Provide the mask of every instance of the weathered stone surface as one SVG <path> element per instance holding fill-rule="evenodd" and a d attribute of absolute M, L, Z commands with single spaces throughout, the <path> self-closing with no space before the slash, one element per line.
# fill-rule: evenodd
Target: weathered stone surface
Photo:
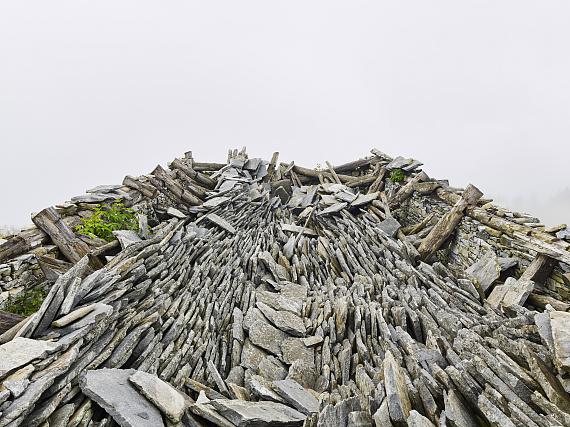
<path fill-rule="evenodd" d="M 18 337 L 13 340 L 1 345 L 0 348 L 0 378 L 34 360 L 43 358 L 58 348 L 58 344 L 46 341 L 34 340 L 26 338 Z"/>
<path fill-rule="evenodd" d="M 554 350 L 556 365 L 564 372 L 570 372 L 570 313 L 555 311 L 551 311 L 549 314 Z"/>
<path fill-rule="evenodd" d="M 306 347 L 311 347 L 316 346 L 322 343 L 323 342 L 323 338 L 319 336 L 311 336 L 309 337 L 303 338 L 302 342 L 303 342 Z"/>
<path fill-rule="evenodd" d="M 296 360 L 290 365 L 288 373 L 286 378 L 291 379 L 295 381 L 304 387 L 314 389 L 316 384 L 318 375 L 315 365 L 312 363 L 308 363 L 303 360 Z"/>
<path fill-rule="evenodd" d="M 129 381 L 129 377 L 137 372 L 132 369 L 101 369 L 89 371 L 82 377 L 80 382 L 81 390 L 103 408 L 121 427 L 159 427 L 164 425 L 160 412 L 151 402 L 141 395 Z"/>
<path fill-rule="evenodd" d="M 250 378 L 246 379 L 246 385 L 248 389 L 253 395 L 257 396 L 262 400 L 269 400 L 278 402 L 285 403 L 284 399 L 279 396 L 272 388 L 270 382 L 263 377 L 259 375 L 252 375 Z"/>
<path fill-rule="evenodd" d="M 265 316 L 274 326 L 290 335 L 300 337 L 304 336 L 307 333 L 302 318 L 288 311 L 278 311 L 261 302 L 257 302 L 257 306 Z"/>
<path fill-rule="evenodd" d="M 307 415 L 311 413 L 318 412 L 319 406 L 318 400 L 307 390 L 303 388 L 300 384 L 295 381 L 290 379 L 273 381 L 273 388 L 285 401 L 299 411 Z"/>
<path fill-rule="evenodd" d="M 379 224 L 378 223 L 378 228 L 388 235 L 388 236 L 393 237 L 397 234 L 398 230 L 401 228 L 401 224 L 395 219 L 392 217 L 387 217 L 386 219 Z"/>
<path fill-rule="evenodd" d="M 113 235 L 116 237 L 120 244 L 122 249 L 124 249 L 142 240 L 137 233 L 133 230 L 116 230 L 118 231 L 113 231 Z"/>
<path fill-rule="evenodd" d="M 269 356 L 262 359 L 258 366 L 258 370 L 259 374 L 269 381 L 279 380 L 283 379 L 287 376 L 288 372 L 286 366 L 278 359 L 272 356 Z"/>
<path fill-rule="evenodd" d="M 501 269 L 497 256 L 494 251 L 488 251 L 484 256 L 465 271 L 469 275 L 476 279 L 482 291 L 486 292 L 496 280 L 500 277 Z"/>
<path fill-rule="evenodd" d="M 275 310 L 282 311 L 289 311 L 300 316 L 303 304 L 301 299 L 292 297 L 286 296 L 280 293 L 276 293 L 265 291 L 257 291 L 256 294 L 257 301 L 265 304 Z"/>
<path fill-rule="evenodd" d="M 129 381 L 149 400 L 163 413 L 173 422 L 179 422 L 187 406 L 185 398 L 180 392 L 167 383 L 163 381 L 156 376 L 141 371 L 137 371 L 129 376 Z"/>
<path fill-rule="evenodd" d="M 509 276 L 504 285 L 496 286 L 488 297 L 488 301 L 492 306 L 496 307 L 500 306 L 509 307 L 513 305 L 523 305 L 526 300 L 534 288 L 534 282 L 529 280 L 521 279 L 517 280 Z"/>
<path fill-rule="evenodd" d="M 388 351 L 383 362 L 387 404 L 391 420 L 395 423 L 404 423 L 407 419 L 412 408 L 405 379 L 400 367 L 391 352 Z"/>
<path fill-rule="evenodd" d="M 449 392 L 444 394 L 445 411 L 447 423 L 452 427 L 477 427 L 477 423 L 472 413 L 461 400 L 461 399 L 455 390 L 450 390 Z"/>
<path fill-rule="evenodd" d="M 350 413 L 360 411 L 361 407 L 359 399 L 356 396 L 351 398 L 345 399 L 337 403 L 336 405 L 328 404 L 320 411 L 317 426 L 322 427 L 334 426 L 343 427 L 348 424 L 348 418 Z"/>
<path fill-rule="evenodd" d="M 381 405 L 376 411 L 373 416 L 374 426 L 377 427 L 391 427 L 393 426 L 391 422 L 390 417 L 388 406 L 388 403 L 386 399 L 384 399 Z"/>
<path fill-rule="evenodd" d="M 236 400 L 212 400 L 211 403 L 213 407 L 229 420 L 237 426 L 301 426 L 306 416 L 303 414 L 289 407 L 279 403 L 273 402 L 247 402 Z"/>
<path fill-rule="evenodd" d="M 370 414 L 366 411 L 356 411 L 348 413 L 348 420 L 347 427 L 367 427 L 371 425 L 371 419 Z"/>
<path fill-rule="evenodd" d="M 282 359 L 285 363 L 290 364 L 296 361 L 301 361 L 306 364 L 310 365 L 314 364 L 314 348 L 305 346 L 301 338 L 285 338 L 280 342 L 280 346 L 282 351 Z"/>
<path fill-rule="evenodd" d="M 435 427 L 433 423 L 427 418 L 420 414 L 416 411 L 412 410 L 407 420 L 407 426 L 410 427 Z"/>
<path fill-rule="evenodd" d="M 253 344 L 274 354 L 275 355 L 281 355 L 281 343 L 287 338 L 287 334 L 271 325 L 261 320 L 255 320 L 249 329 L 249 338 Z"/>
<path fill-rule="evenodd" d="M 241 364 L 244 368 L 248 368 L 257 371 L 258 367 L 261 362 L 267 355 L 265 351 L 255 345 L 248 339 L 246 339 L 243 346 L 241 356 Z"/>

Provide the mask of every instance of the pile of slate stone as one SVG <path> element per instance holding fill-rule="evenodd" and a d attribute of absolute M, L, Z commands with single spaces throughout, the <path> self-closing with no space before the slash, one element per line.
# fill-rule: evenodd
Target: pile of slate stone
<path fill-rule="evenodd" d="M 248 158 L 245 151 L 232 150 L 224 164 L 194 162 L 190 155 L 171 163 L 169 172 L 159 166 L 151 175 L 125 180 L 132 206 L 150 221 L 137 233 L 117 233 L 118 243 L 82 246 L 83 239 L 66 226 L 64 209 L 47 210 L 34 221 L 47 243 L 59 248 L 46 298 L 38 312 L 14 325 L 0 336 L 0 426 L 449 426 L 570 426 L 570 317 L 563 297 L 553 293 L 541 298 L 534 291 L 548 276 L 569 265 L 570 253 L 564 239 L 528 232 L 523 239 L 537 254 L 521 276 L 512 272 L 513 261 L 490 252 L 467 270 L 446 262 L 442 255 L 465 215 L 476 215 L 487 201 L 473 185 L 461 191 L 428 177 L 415 159 L 391 158 L 376 150 L 365 159 L 326 169 L 306 169 L 291 163 L 278 163 L 277 152 L 270 161 Z M 406 201 L 417 194 L 436 196 L 451 203 L 443 215 L 430 215 L 413 224 L 405 223 Z M 485 221 L 497 227 L 512 227 L 488 212 Z M 393 168 L 404 172 L 405 181 L 396 183 L 388 179 Z M 4 249 L 26 248 L 21 240 Z M 124 191 L 108 186 L 104 191 Z"/>

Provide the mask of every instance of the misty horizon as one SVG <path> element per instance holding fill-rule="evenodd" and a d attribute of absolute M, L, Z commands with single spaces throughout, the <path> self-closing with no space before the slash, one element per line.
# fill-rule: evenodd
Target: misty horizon
<path fill-rule="evenodd" d="M 125 175 L 141 175 L 190 149 L 199 161 L 224 161 L 228 148 L 247 146 L 249 155 L 269 159 L 273 151 L 281 152 L 280 161 L 295 161 L 310 168 L 326 160 L 338 165 L 366 155 L 374 147 L 392 156 L 412 157 L 424 162 L 427 174 L 458 187 L 474 184 L 505 208 L 524 211 L 551 225 L 570 221 L 570 181 L 567 174 L 570 146 L 570 56 L 563 54 L 570 38 L 570 3 L 555 0 L 542 5 L 530 1 L 409 3 L 313 1 L 301 5 L 256 1 L 210 3 L 129 1 L 111 2 L 104 0 L 96 3 L 60 2 L 6 2 L 0 8 L 0 83 L 1 199 L 0 224 L 20 226 L 30 222 L 30 213 L 63 202 L 97 185 L 120 183 Z"/>

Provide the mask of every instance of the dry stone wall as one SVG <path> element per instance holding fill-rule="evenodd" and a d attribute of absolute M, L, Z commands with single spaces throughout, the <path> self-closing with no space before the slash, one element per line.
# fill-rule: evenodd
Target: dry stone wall
<path fill-rule="evenodd" d="M 234 150 L 223 164 L 197 163 L 188 155 L 144 177 L 126 177 L 124 186 L 102 186 L 62 208 L 41 212 L 33 239 L 16 236 L 0 247 L 0 255 L 13 262 L 27 246 L 59 247 L 44 277 L 52 275 L 48 294 L 39 310 L 0 334 L 0 426 L 308 426 L 570 426 L 570 318 L 567 301 L 560 291 L 543 292 L 555 271 L 563 271 L 570 254 L 564 239 L 545 229 L 521 234 L 527 225 L 501 219 L 474 186 L 458 191 L 428 177 L 415 159 L 391 158 L 373 149 L 371 157 L 320 171 L 278 162 L 277 152 L 269 162 Z M 111 198 L 125 195 L 151 226 L 138 233 L 118 233 L 118 242 L 104 243 L 87 240 L 73 232 L 72 223 L 86 205 Z M 480 233 L 481 223 L 521 242 L 519 251 L 506 251 Z M 393 168 L 405 171 L 405 181 L 395 184 L 387 178 Z M 515 260 L 521 272 L 509 267 Z"/>
<path fill-rule="evenodd" d="M 475 263 L 491 250 L 499 257 L 507 259 L 513 259 L 517 262 L 513 267 L 515 275 L 520 277 L 531 262 L 535 259 L 539 252 L 531 249 L 519 238 L 510 236 L 502 231 L 484 224 L 466 215 L 457 228 L 448 246 L 441 254 L 453 265 L 464 270 Z M 449 204 L 434 196 L 425 196 L 416 194 L 407 201 L 405 206 L 400 213 L 400 219 L 404 225 L 419 223 L 431 213 L 435 213 L 435 218 L 440 218 L 449 208 Z M 566 263 L 559 263 L 544 282 L 544 292 L 555 297 L 566 301 L 570 300 L 570 265 Z M 521 224 L 526 224 L 531 228 L 535 229 L 539 227 L 546 228 L 535 218 L 525 214 L 509 211 L 503 208 L 494 209 L 503 217 L 511 218 Z M 565 232 L 559 234 L 566 236 Z M 552 229 L 564 227 L 564 225 Z"/>

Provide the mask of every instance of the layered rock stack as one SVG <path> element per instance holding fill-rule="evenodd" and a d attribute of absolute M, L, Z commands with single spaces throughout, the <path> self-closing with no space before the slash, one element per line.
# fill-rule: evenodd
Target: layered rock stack
<path fill-rule="evenodd" d="M 570 248 L 564 226 L 549 230 L 536 222 L 510 221 L 525 216 L 498 216 L 496 207 L 476 188 L 452 189 L 446 182 L 430 179 L 415 159 L 391 158 L 375 149 L 366 159 L 318 170 L 278 162 L 277 152 L 270 161 L 249 158 L 244 151 L 231 151 L 225 164 L 197 163 L 188 155 L 142 178 L 127 177 L 123 186 L 103 186 L 60 207 L 49 208 L 35 217 L 36 228 L 13 237 L 0 247 L 0 260 L 5 264 L 25 255 L 41 259 L 44 275 L 34 279 L 50 289 L 40 309 L 0 335 L 0 426 L 371 426 L 570 426 L 570 315 L 565 293 L 570 267 Z M 71 226 L 91 204 L 119 198 L 127 201 L 151 227 L 138 234 L 118 233 L 119 243 L 96 242 L 74 233 Z M 518 245 L 506 254 L 486 240 L 476 260 L 463 257 L 453 248 L 470 246 L 456 240 L 473 221 L 496 239 L 503 235 Z M 389 179 L 395 169 L 405 174 L 402 183 Z M 52 257 L 37 254 L 37 249 L 51 247 Z M 427 213 L 425 206 L 438 206 Z"/>

